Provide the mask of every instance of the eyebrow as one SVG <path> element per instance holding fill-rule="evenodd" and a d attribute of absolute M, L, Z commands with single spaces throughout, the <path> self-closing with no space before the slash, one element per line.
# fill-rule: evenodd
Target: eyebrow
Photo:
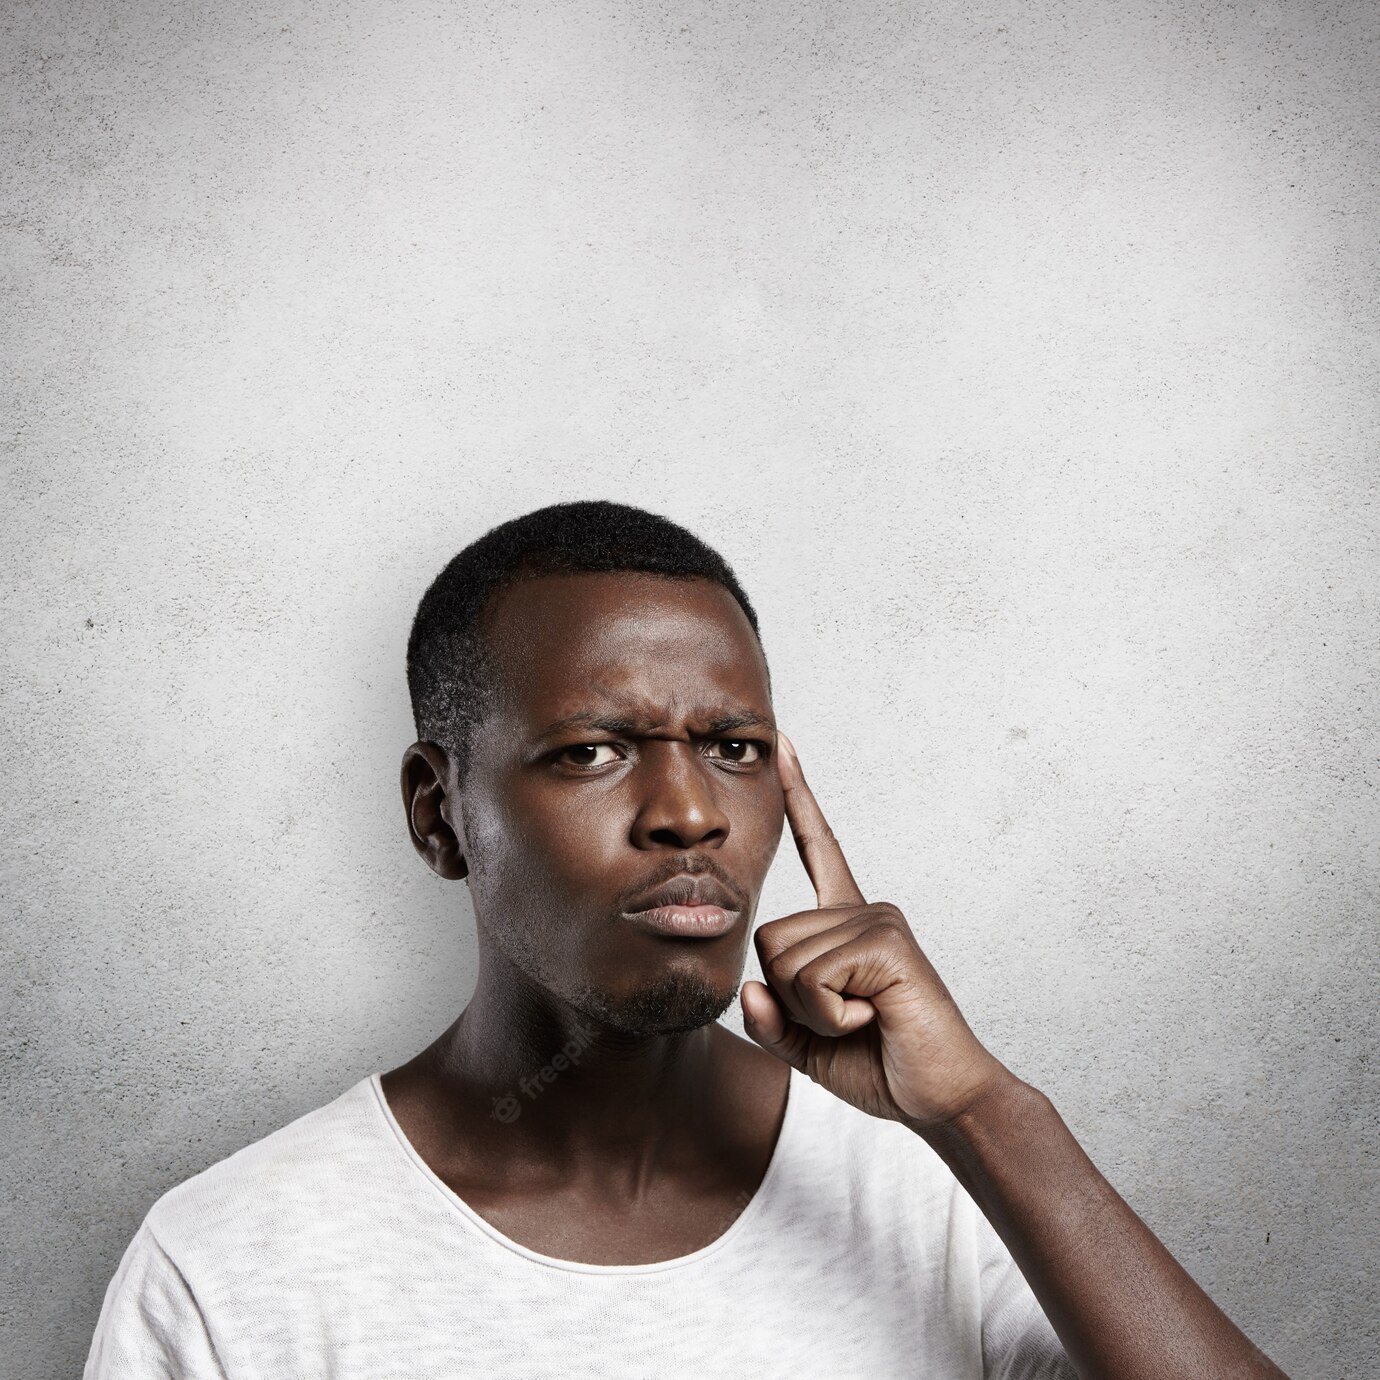
<path fill-rule="evenodd" d="M 601 730 L 610 733 L 635 734 L 649 732 L 657 726 L 655 720 L 645 717 L 601 714 L 593 711 L 584 711 L 564 717 L 549 724 L 536 736 L 539 741 L 571 728 L 581 727 Z M 708 734 L 722 734 L 745 728 L 759 728 L 775 733 L 775 724 L 769 719 L 753 711 L 742 710 L 719 714 L 708 723 Z"/>

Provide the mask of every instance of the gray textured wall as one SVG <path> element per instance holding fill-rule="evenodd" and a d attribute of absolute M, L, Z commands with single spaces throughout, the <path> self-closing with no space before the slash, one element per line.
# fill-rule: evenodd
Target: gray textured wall
<path fill-rule="evenodd" d="M 1374 1037 L 1377 874 L 1377 157 L 1380 13 L 1371 3 L 616 4 L 477 6 L 368 3 L 84 3 L 4 6 L 4 542 L 5 1261 L 0 1369 L 19 1380 L 78 1373 L 105 1285 L 145 1209 L 162 1190 L 425 1044 L 466 1000 L 475 971 L 466 891 L 429 875 L 407 844 L 395 776 L 411 732 L 401 660 L 414 601 L 450 554 L 499 520 L 561 498 L 617 497 L 668 513 L 721 547 L 757 602 L 786 727 L 867 891 L 902 905 L 978 1032 L 1011 1067 L 1050 1093 L 1099 1165 L 1217 1301 L 1296 1377 L 1372 1377 L 1380 1365 Z M 762 918 L 809 904 L 808 882 L 788 846 L 769 879 Z"/>

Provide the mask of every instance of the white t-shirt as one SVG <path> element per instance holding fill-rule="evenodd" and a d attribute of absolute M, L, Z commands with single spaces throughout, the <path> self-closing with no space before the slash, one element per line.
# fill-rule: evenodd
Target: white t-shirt
<path fill-rule="evenodd" d="M 869 1117 L 792 1069 L 779 1139 L 760 1189 L 716 1241 L 688 1255 L 646 1265 L 593 1265 L 548 1257 L 512 1241 L 474 1212 L 430 1170 L 403 1134 L 373 1073 L 333 1100 L 172 1188 L 151 1207 L 108 1285 L 83 1380 L 175 1377 L 179 1380 L 446 1380 L 467 1376 L 649 1380 L 653 1377 L 926 1377 L 937 1380 L 1071 1380 L 1075 1373 L 1022 1275 L 972 1199 L 926 1142 L 897 1123 Z"/>

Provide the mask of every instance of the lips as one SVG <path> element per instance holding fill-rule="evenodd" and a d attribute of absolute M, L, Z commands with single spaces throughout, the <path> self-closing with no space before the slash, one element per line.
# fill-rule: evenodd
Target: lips
<path fill-rule="evenodd" d="M 656 890 L 645 894 L 628 907 L 630 913 L 669 906 L 714 906 L 731 911 L 739 910 L 739 901 L 725 886 L 712 877 L 702 875 L 693 877 L 682 874 Z"/>
<path fill-rule="evenodd" d="M 624 913 L 624 919 L 631 924 L 648 932 L 669 938 L 693 940 L 708 940 L 717 938 L 730 932 L 736 927 L 741 912 L 711 905 L 697 906 L 664 906 Z"/>

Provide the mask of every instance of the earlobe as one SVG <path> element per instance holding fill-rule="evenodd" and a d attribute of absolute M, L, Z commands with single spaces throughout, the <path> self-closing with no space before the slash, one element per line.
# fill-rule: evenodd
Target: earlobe
<path fill-rule="evenodd" d="M 460 880 L 468 875 L 462 839 L 463 822 L 458 835 L 446 816 L 457 817 L 459 801 L 448 796 L 446 788 L 450 778 L 449 761 L 444 749 L 431 742 L 416 742 L 404 752 L 401 770 L 401 785 L 409 832 L 414 848 L 431 869 L 446 880 Z"/>

